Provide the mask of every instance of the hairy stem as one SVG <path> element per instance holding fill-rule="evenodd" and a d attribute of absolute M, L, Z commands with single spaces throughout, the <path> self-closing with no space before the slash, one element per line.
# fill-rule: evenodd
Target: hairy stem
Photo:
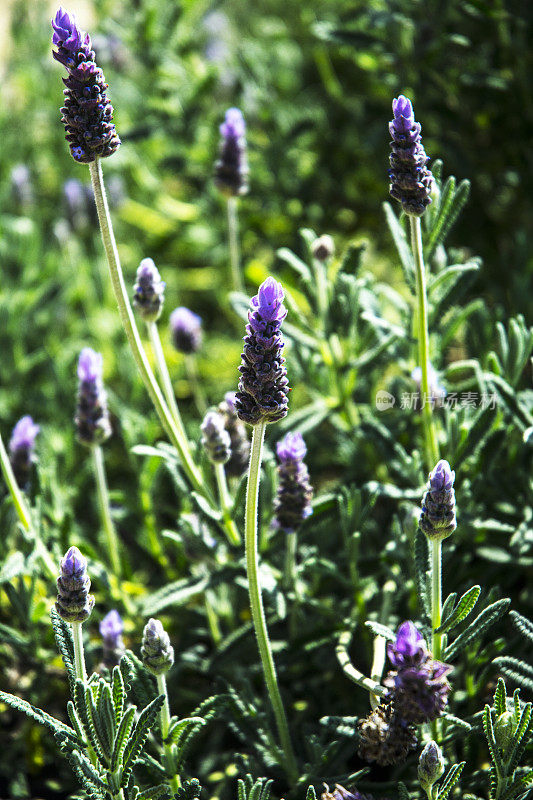
<path fill-rule="evenodd" d="M 431 470 L 439 460 L 439 450 L 437 436 L 432 413 L 432 406 L 429 383 L 429 348 L 428 315 L 425 270 L 420 219 L 419 217 L 410 216 L 411 244 L 415 265 L 417 305 L 418 345 L 418 359 L 421 370 L 421 400 L 427 470 Z"/>
<path fill-rule="evenodd" d="M 291 741 L 285 712 L 279 689 L 274 661 L 266 624 L 259 575 L 258 552 L 258 496 L 263 443 L 266 423 L 262 422 L 253 427 L 253 432 L 246 498 L 245 530 L 246 564 L 249 589 L 249 596 L 253 623 L 261 660 L 265 681 L 273 710 L 277 725 L 280 742 L 285 756 L 287 772 L 291 781 L 297 781 L 298 772 Z"/>
<path fill-rule="evenodd" d="M 217 462 L 214 466 L 219 495 L 219 498 L 224 520 L 227 536 L 230 544 L 237 545 L 241 544 L 241 537 L 236 525 L 232 518 L 232 504 L 227 485 L 227 481 L 223 464 Z"/>
<path fill-rule="evenodd" d="M 173 417 L 176 427 L 184 441 L 187 441 L 187 437 L 175 396 L 168 368 L 164 354 L 158 329 L 156 322 L 147 322 L 147 328 L 149 337 L 153 350 L 157 368 L 166 401 Z"/>
<path fill-rule="evenodd" d="M 434 659 L 440 660 L 441 656 L 442 642 L 442 635 L 434 632 L 441 624 L 442 596 L 442 539 L 435 539 L 430 541 L 432 546 L 431 555 L 431 604 L 432 626 L 432 654 Z"/>
<path fill-rule="evenodd" d="M 241 273 L 240 264 L 240 258 L 238 234 L 238 221 L 237 198 L 233 197 L 229 197 L 227 201 L 227 216 L 230 262 L 233 290 L 240 292 L 244 292 L 244 285 Z"/>
<path fill-rule="evenodd" d="M 164 702 L 160 712 L 160 720 L 166 768 L 170 783 L 173 791 L 176 792 L 180 789 L 180 779 L 175 770 L 175 762 L 172 744 L 165 742 L 169 732 L 170 722 L 170 713 L 168 695 L 165 674 L 157 675 L 157 686 L 159 694 L 164 696 Z"/>
<path fill-rule="evenodd" d="M 8 454 L 5 448 L 1 435 L 0 436 L 0 467 L 12 499 L 17 515 L 22 526 L 27 533 L 32 533 L 36 544 L 36 549 L 38 554 L 51 577 L 55 580 L 57 576 L 57 566 L 54 562 L 49 552 L 44 545 L 37 530 L 33 527 L 30 510 L 23 493 L 19 487 L 12 469 Z"/>
<path fill-rule="evenodd" d="M 112 284 L 122 323 L 134 358 L 141 376 L 164 428 L 179 454 L 184 469 L 193 487 L 204 494 L 202 477 L 191 456 L 188 443 L 181 434 L 176 425 L 155 378 L 142 344 L 128 297 L 121 267 L 104 186 L 100 160 L 97 159 L 89 164 L 91 178 L 101 232 Z"/>
<path fill-rule="evenodd" d="M 286 549 L 285 556 L 284 579 L 285 588 L 289 589 L 294 586 L 296 569 L 297 536 L 297 534 L 293 530 L 292 532 L 286 534 Z"/>
<path fill-rule="evenodd" d="M 355 683 L 373 695 L 377 698 L 385 693 L 385 689 L 377 682 L 365 676 L 353 666 L 349 657 L 348 650 L 352 637 L 351 631 L 345 631 L 340 636 L 336 649 L 336 653 L 339 663 L 347 677 Z"/>
<path fill-rule="evenodd" d="M 102 523 L 106 537 L 107 547 L 111 566 L 115 576 L 121 578 L 121 565 L 119 553 L 119 544 L 116 529 L 111 516 L 109 495 L 107 483 L 103 451 L 100 445 L 96 445 L 92 447 L 93 459 L 97 490 Z"/>

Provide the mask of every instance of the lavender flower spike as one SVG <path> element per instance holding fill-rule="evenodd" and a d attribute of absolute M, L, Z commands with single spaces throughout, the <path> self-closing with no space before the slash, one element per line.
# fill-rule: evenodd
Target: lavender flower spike
<path fill-rule="evenodd" d="M 307 451 L 306 445 L 300 433 L 289 432 L 277 445 L 276 449 L 279 462 L 278 470 L 279 484 L 275 506 L 275 526 L 289 533 L 295 531 L 312 512 L 311 502 L 312 494 L 312 489 L 309 483 L 309 473 L 303 460 Z"/>
<path fill-rule="evenodd" d="M 422 502 L 422 511 L 419 522 L 420 528 L 429 539 L 444 539 L 451 535 L 457 527 L 456 519 L 455 496 L 453 485 L 455 477 L 455 472 L 451 470 L 449 463 L 445 460 L 440 460 L 430 474 L 428 487 Z"/>
<path fill-rule="evenodd" d="M 389 128 L 391 139 L 390 168 L 389 172 L 391 196 L 401 202 L 404 212 L 412 216 L 421 216 L 431 201 L 430 195 L 433 183 L 433 177 L 431 172 L 427 167 L 428 159 L 421 140 L 421 124 L 415 121 L 411 101 L 406 97 L 401 95 L 392 102 L 394 118 L 390 123 Z"/>
<path fill-rule="evenodd" d="M 102 619 L 99 625 L 99 629 L 103 642 L 103 661 L 106 666 L 111 669 L 118 664 L 125 650 L 122 634 L 124 627 L 123 622 L 118 612 L 113 609 Z"/>
<path fill-rule="evenodd" d="M 239 477 L 245 472 L 249 462 L 250 454 L 250 443 L 247 437 L 245 427 L 237 415 L 236 404 L 236 392 L 227 392 L 224 399 L 219 405 L 218 410 L 224 420 L 224 426 L 229 435 L 231 452 L 230 458 L 225 465 L 225 473 L 230 476 Z"/>
<path fill-rule="evenodd" d="M 30 476 L 32 465 L 36 461 L 35 452 L 35 441 L 40 429 L 38 425 L 34 423 L 31 416 L 24 416 L 18 421 L 13 429 L 11 438 L 9 444 L 9 449 L 10 463 L 17 482 L 20 487 L 24 489 L 29 485 Z"/>
<path fill-rule="evenodd" d="M 174 649 L 170 644 L 170 640 L 168 635 L 165 631 L 161 622 L 151 617 L 144 629 L 141 650 L 141 654 L 144 666 L 154 675 L 161 675 L 166 673 L 174 663 Z"/>
<path fill-rule="evenodd" d="M 209 459 L 214 464 L 224 464 L 229 460 L 231 453 L 231 442 L 229 434 L 224 426 L 224 419 L 220 413 L 216 411 L 208 411 L 201 425 L 202 437 L 201 441 Z"/>
<path fill-rule="evenodd" d="M 95 161 L 97 157 L 106 157 L 112 155 L 120 145 L 113 121 L 113 108 L 109 101 L 106 91 L 108 87 L 101 69 L 97 66 L 89 35 L 77 28 L 74 17 L 60 7 L 52 23 L 53 33 L 52 43 L 58 48 L 53 53 L 53 57 L 67 68 L 68 76 L 64 81 L 66 87 L 64 91 L 65 104 L 61 111 L 67 139 L 73 157 L 77 162 L 88 163 Z"/>
<path fill-rule="evenodd" d="M 248 170 L 245 135 L 246 131 L 245 121 L 240 110 L 236 108 L 229 108 L 225 115 L 225 120 L 220 127 L 221 140 L 220 144 L 219 157 L 215 165 L 215 184 L 219 190 L 230 197 L 246 194 L 248 190 Z"/>
<path fill-rule="evenodd" d="M 164 299 L 164 292 L 166 284 L 162 281 L 158 270 L 154 262 L 151 258 L 146 258 L 141 261 L 137 271 L 133 302 L 140 315 L 147 323 L 154 322 L 159 318 L 163 307 Z"/>
<path fill-rule="evenodd" d="M 187 355 L 196 352 L 200 349 L 202 341 L 202 331 L 201 318 L 195 313 L 184 307 L 179 307 L 174 310 L 170 316 L 170 325 L 173 343 L 175 348 L 180 352 Z"/>
<path fill-rule="evenodd" d="M 90 348 L 84 348 L 79 356 L 78 370 L 79 385 L 75 421 L 77 432 L 77 437 L 80 442 L 89 446 L 100 444 L 111 435 L 111 430 L 107 405 L 107 396 L 103 386 L 102 375 L 103 356 Z"/>
<path fill-rule="evenodd" d="M 77 547 L 73 546 L 67 552 L 60 564 L 60 575 L 57 581 L 57 588 L 58 592 L 55 607 L 57 612 L 65 622 L 83 622 L 88 618 L 94 606 L 94 597 L 89 594 L 91 582 L 87 572 L 87 561 Z"/>
<path fill-rule="evenodd" d="M 418 765 L 418 778 L 422 788 L 426 791 L 431 788 L 436 781 L 443 775 L 445 767 L 442 751 L 435 741 L 430 740 L 423 749 L 420 755 Z"/>
<path fill-rule="evenodd" d="M 281 284 L 270 276 L 260 286 L 257 296 L 252 298 L 249 312 L 241 364 L 239 368 L 241 375 L 236 400 L 237 414 L 242 421 L 255 426 L 261 422 L 272 423 L 286 416 L 288 409 L 288 394 L 289 390 L 284 359 L 282 355 L 284 344 L 280 329 L 288 311 L 283 304 L 284 294 Z"/>

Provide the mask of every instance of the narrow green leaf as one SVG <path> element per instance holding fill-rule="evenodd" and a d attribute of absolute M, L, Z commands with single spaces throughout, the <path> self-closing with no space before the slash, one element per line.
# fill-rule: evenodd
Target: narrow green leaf
<path fill-rule="evenodd" d="M 164 695 L 159 695 L 147 706 L 142 710 L 124 752 L 123 770 L 121 786 L 126 788 L 132 769 L 144 746 L 148 734 L 156 721 L 158 713 L 164 702 Z"/>
<path fill-rule="evenodd" d="M 448 619 L 435 631 L 439 633 L 444 633 L 451 630 L 455 627 L 468 616 L 474 607 L 479 597 L 481 590 L 481 586 L 477 585 L 472 587 L 462 595 L 457 605 Z"/>
<path fill-rule="evenodd" d="M 498 680 L 496 689 L 494 694 L 493 705 L 494 710 L 497 718 L 507 711 L 506 694 L 506 690 L 505 683 L 501 677 Z"/>
<path fill-rule="evenodd" d="M 522 688 L 528 691 L 533 691 L 533 666 L 521 660 L 510 657 L 497 657 L 493 662 L 499 669 L 503 675 L 518 684 Z"/>
<path fill-rule="evenodd" d="M 412 288 L 414 285 L 414 263 L 410 247 L 404 230 L 390 204 L 386 202 L 383 207 L 387 223 L 396 247 L 404 273 L 407 284 Z"/>
<path fill-rule="evenodd" d="M 365 622 L 365 626 L 369 628 L 376 636 L 380 636 L 384 637 L 387 641 L 396 641 L 396 634 L 387 626 L 375 621 L 369 620 Z"/>
<path fill-rule="evenodd" d="M 177 606 L 182 605 L 203 592 L 209 583 L 209 577 L 203 577 L 199 579 L 196 578 L 192 580 L 188 578 L 179 580 L 163 587 L 159 590 L 153 593 L 147 598 L 142 607 L 142 616 L 153 616 L 169 606 Z"/>
<path fill-rule="evenodd" d="M 203 717 L 188 717 L 176 721 L 171 725 L 166 742 L 178 743 L 190 729 L 196 726 L 201 727 L 207 723 Z"/>
<path fill-rule="evenodd" d="M 20 711 L 40 724 L 45 726 L 54 733 L 60 734 L 68 738 L 74 744 L 82 746 L 84 744 L 79 739 L 73 729 L 45 712 L 26 701 L 14 695 L 0 691 L 0 701 L 8 705 L 15 710 Z"/>
<path fill-rule="evenodd" d="M 53 607 L 50 613 L 52 626 L 57 647 L 59 651 L 66 669 L 72 695 L 76 680 L 76 673 L 74 659 L 74 647 L 71 628 L 59 615 Z"/>
<path fill-rule="evenodd" d="M 317 800 L 316 792 L 314 787 L 313 785 L 309 785 L 306 794 L 306 800 Z"/>
<path fill-rule="evenodd" d="M 119 725 L 114 744 L 110 767 L 111 771 L 116 772 L 119 768 L 121 764 L 124 751 L 128 742 L 134 722 L 135 709 L 131 705 L 125 712 Z"/>
<path fill-rule="evenodd" d="M 504 598 L 486 607 L 455 640 L 451 645 L 447 647 L 444 653 L 444 660 L 447 661 L 474 641 L 478 640 L 486 630 L 496 623 L 506 612 L 511 602 L 509 598 Z"/>
<path fill-rule="evenodd" d="M 453 766 L 452 766 L 442 784 L 439 786 L 437 794 L 437 800 L 446 800 L 452 789 L 457 782 L 465 766 L 466 762 L 462 762 Z"/>
<path fill-rule="evenodd" d="M 115 722 L 117 726 L 119 725 L 124 711 L 125 691 L 124 681 L 119 666 L 114 666 L 112 674 L 112 694 L 115 716 Z"/>
<path fill-rule="evenodd" d="M 499 776 L 502 775 L 504 771 L 504 766 L 501 757 L 500 752 L 495 739 L 491 710 L 489 706 L 486 704 L 483 714 L 483 726 L 487 741 L 492 761 Z"/>
<path fill-rule="evenodd" d="M 513 623 L 520 633 L 533 643 L 533 622 L 520 614 L 513 610 L 509 613 Z"/>
<path fill-rule="evenodd" d="M 448 595 L 443 605 L 441 614 L 443 623 L 444 624 L 450 616 L 453 610 L 457 596 L 455 592 Z"/>
<path fill-rule="evenodd" d="M 508 749 L 507 762 L 507 766 L 508 774 L 512 774 L 517 767 L 519 763 L 529 737 L 530 731 L 532 704 L 528 702 L 524 707 L 517 727 Z"/>

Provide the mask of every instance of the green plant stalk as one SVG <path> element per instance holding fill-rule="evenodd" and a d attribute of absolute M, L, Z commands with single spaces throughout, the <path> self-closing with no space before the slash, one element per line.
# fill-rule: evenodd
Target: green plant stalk
<path fill-rule="evenodd" d="M 240 267 L 240 258 L 238 234 L 238 221 L 237 198 L 230 195 L 227 201 L 227 214 L 228 232 L 229 248 L 232 283 L 234 291 L 244 293 L 244 285 Z"/>
<path fill-rule="evenodd" d="M 381 680 L 385 663 L 386 651 L 386 642 L 385 637 L 380 636 L 376 636 L 373 647 L 373 660 L 371 670 L 371 679 L 379 684 Z M 380 623 L 387 625 L 392 597 L 397 589 L 396 583 L 392 580 L 388 580 L 383 587 L 382 598 L 382 603 L 380 613 Z M 370 701 L 372 709 L 375 709 L 380 702 L 375 693 L 370 691 Z"/>
<path fill-rule="evenodd" d="M 107 483 L 103 451 L 101 445 L 94 445 L 92 449 L 93 460 L 99 505 L 102 523 L 104 529 L 109 557 L 111 566 L 114 574 L 117 578 L 121 578 L 121 565 L 119 553 L 119 543 L 116 529 L 111 516 L 109 495 Z"/>
<path fill-rule="evenodd" d="M 296 571 L 297 534 L 294 530 L 286 534 L 286 549 L 285 556 L 284 579 L 285 588 L 289 589 L 294 586 Z"/>
<path fill-rule="evenodd" d="M 0 434 L 0 467 L 12 499 L 17 515 L 22 526 L 27 533 L 32 533 L 35 541 L 38 554 L 52 579 L 56 580 L 58 569 L 49 552 L 44 545 L 38 533 L 34 528 L 32 523 L 30 510 L 22 491 L 19 487 L 12 469 L 8 454 L 5 448 L 2 438 Z"/>
<path fill-rule="evenodd" d="M 131 307 L 125 285 L 107 201 L 100 160 L 96 158 L 89 166 L 92 184 L 101 232 L 112 284 L 122 323 L 134 358 L 141 376 L 164 428 L 179 454 L 184 469 L 191 483 L 195 489 L 205 495 L 202 477 L 192 458 L 187 440 L 183 438 L 176 426 L 149 363 L 140 338 Z"/>
<path fill-rule="evenodd" d="M 350 660 L 348 650 L 352 637 L 351 631 L 345 631 L 340 635 L 338 643 L 336 647 L 336 655 L 340 665 L 347 677 L 362 688 L 379 698 L 379 697 L 385 693 L 385 688 L 375 681 L 367 677 L 354 667 Z"/>
<path fill-rule="evenodd" d="M 82 681 L 84 685 L 87 685 L 87 677 L 84 654 L 82 627 L 82 622 L 71 622 L 74 651 L 74 661 L 76 678 Z M 92 765 L 97 766 L 97 757 L 90 743 L 86 741 L 86 745 Z"/>
<path fill-rule="evenodd" d="M 227 485 L 226 475 L 225 474 L 224 465 L 217 462 L 214 466 L 219 495 L 220 505 L 222 510 L 228 541 L 233 545 L 241 545 L 241 537 L 236 525 L 232 518 L 232 504 Z"/>
<path fill-rule="evenodd" d="M 431 602 L 432 627 L 432 654 L 434 659 L 440 660 L 442 648 L 442 634 L 434 632 L 441 624 L 442 600 L 442 539 L 433 539 L 431 542 Z"/>
<path fill-rule="evenodd" d="M 253 427 L 253 431 L 246 497 L 245 530 L 246 565 L 249 589 L 249 597 L 253 623 L 266 684 L 277 725 L 279 738 L 285 757 L 287 773 L 291 781 L 296 782 L 299 774 L 291 741 L 285 712 L 279 689 L 274 661 L 266 624 L 259 575 L 258 552 L 258 498 L 262 452 L 266 423 L 262 422 Z"/>
<path fill-rule="evenodd" d="M 431 471 L 439 459 L 439 450 L 437 436 L 432 411 L 429 382 L 429 349 L 428 310 L 421 226 L 419 217 L 410 216 L 411 245 L 415 266 L 417 307 L 417 319 L 418 361 L 421 368 L 421 398 L 427 470 Z"/>
<path fill-rule="evenodd" d="M 184 441 L 187 441 L 187 435 L 182 420 L 175 396 L 168 368 L 164 354 L 158 329 L 157 323 L 152 321 L 147 323 L 147 329 L 149 337 L 155 357 L 157 370 L 159 374 L 164 396 L 174 420 L 176 427 Z"/>
<path fill-rule="evenodd" d="M 176 792 L 180 789 L 180 779 L 175 770 L 175 762 L 172 744 L 165 742 L 169 732 L 170 724 L 170 713 L 168 695 L 165 674 L 157 675 L 157 685 L 158 693 L 164 696 L 164 701 L 160 711 L 160 720 L 165 760 L 169 779 L 173 791 Z"/>

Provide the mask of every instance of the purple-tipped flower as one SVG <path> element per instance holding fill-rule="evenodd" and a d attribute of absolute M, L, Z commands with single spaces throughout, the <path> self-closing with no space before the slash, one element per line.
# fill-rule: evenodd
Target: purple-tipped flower
<path fill-rule="evenodd" d="M 202 322 L 199 316 L 185 307 L 179 307 L 174 310 L 170 316 L 170 324 L 172 339 L 175 348 L 180 352 L 186 354 L 196 353 L 200 348 L 202 341 Z"/>
<path fill-rule="evenodd" d="M 57 580 L 57 587 L 58 593 L 55 607 L 57 612 L 65 622 L 83 622 L 88 618 L 94 606 L 94 597 L 89 594 L 91 582 L 87 572 L 87 561 L 77 547 L 73 546 L 67 552 L 60 564 L 60 575 Z"/>
<path fill-rule="evenodd" d="M 427 792 L 439 778 L 443 775 L 445 769 L 443 756 L 441 750 L 434 740 L 430 740 L 423 749 L 420 755 L 418 765 L 418 778 L 422 788 Z"/>
<path fill-rule="evenodd" d="M 84 348 L 80 355 L 77 369 L 79 381 L 75 421 L 78 439 L 81 443 L 91 446 L 100 444 L 111 435 L 111 429 L 107 405 L 107 398 L 102 379 L 103 356 L 90 348 Z"/>
<path fill-rule="evenodd" d="M 391 139 L 390 168 L 389 172 L 391 196 L 401 202 L 404 212 L 413 216 L 421 216 L 431 201 L 430 195 L 433 182 L 432 172 L 427 167 L 428 159 L 421 140 L 421 124 L 415 121 L 411 101 L 406 97 L 401 95 L 392 102 L 394 118 L 389 124 Z"/>
<path fill-rule="evenodd" d="M 231 442 L 229 434 L 225 428 L 223 416 L 217 411 L 208 411 L 205 416 L 201 426 L 202 435 L 201 442 L 205 450 L 210 461 L 214 464 L 224 464 L 229 460 L 231 453 Z"/>
<path fill-rule="evenodd" d="M 228 476 L 239 477 L 244 473 L 249 463 L 250 451 L 250 443 L 247 436 L 245 427 L 237 415 L 236 404 L 236 392 L 227 392 L 224 400 L 219 404 L 218 409 L 224 420 L 224 426 L 229 435 L 231 451 L 230 459 L 225 463 L 225 471 Z"/>
<path fill-rule="evenodd" d="M 325 789 L 321 796 L 321 800 L 373 800 L 373 796 L 369 794 L 363 794 L 356 789 L 348 790 L 339 784 L 337 783 L 331 792 L 328 785 L 324 783 Z"/>
<path fill-rule="evenodd" d="M 389 672 L 384 681 L 384 685 L 388 687 L 388 695 L 401 718 L 408 723 L 417 724 L 431 721 L 442 715 L 447 705 L 450 688 L 447 677 L 451 670 L 450 666 L 432 659 L 423 638 L 412 622 L 408 621 L 403 623 L 398 629 L 395 643 L 388 645 L 388 657 L 395 669 Z"/>
<path fill-rule="evenodd" d="M 143 632 L 141 651 L 142 660 L 144 665 L 152 674 L 157 675 L 166 674 L 174 662 L 174 649 L 170 644 L 170 640 L 160 621 L 153 618 L 151 618 L 146 625 Z"/>
<path fill-rule="evenodd" d="M 215 165 L 215 184 L 220 191 L 229 196 L 237 196 L 245 194 L 248 190 L 248 169 L 245 134 L 246 130 L 245 122 L 241 111 L 236 108 L 229 108 L 225 115 L 225 120 L 220 127 L 221 140 L 218 159 Z"/>
<path fill-rule="evenodd" d="M 111 669 L 118 664 L 125 650 L 124 643 L 122 637 L 124 627 L 123 622 L 118 612 L 113 609 L 102 619 L 99 625 L 99 630 L 102 637 L 103 651 L 103 661 L 106 666 Z"/>
<path fill-rule="evenodd" d="M 158 270 L 154 262 L 151 258 L 146 258 L 141 261 L 137 271 L 133 302 L 143 319 L 147 322 L 155 322 L 159 317 L 162 310 L 164 299 L 164 292 L 166 284 L 162 281 Z"/>
<path fill-rule="evenodd" d="M 444 539 L 451 535 L 457 527 L 456 516 L 454 484 L 455 472 L 451 470 L 449 463 L 445 460 L 440 460 L 429 476 L 428 488 L 423 498 L 422 505 L 422 511 L 419 522 L 420 528 L 429 539 Z"/>
<path fill-rule="evenodd" d="M 286 416 L 288 409 L 288 394 L 289 390 L 284 358 L 282 354 L 284 344 L 280 329 L 288 311 L 283 304 L 284 294 L 281 284 L 270 276 L 260 286 L 257 296 L 252 298 L 249 312 L 241 364 L 239 368 L 241 375 L 236 396 L 237 413 L 240 419 L 252 425 L 262 422 L 274 422 Z"/>
<path fill-rule="evenodd" d="M 381 765 L 390 765 L 404 762 L 410 751 L 417 746 L 417 738 L 414 726 L 402 717 L 391 700 L 386 698 L 365 718 L 358 723 L 359 740 L 358 745 L 358 753 L 360 757 L 369 762 L 375 762 Z"/>
<path fill-rule="evenodd" d="M 33 463 L 36 461 L 35 452 L 35 441 L 40 429 L 38 425 L 34 423 L 31 416 L 24 416 L 18 421 L 13 429 L 11 438 L 9 444 L 9 451 L 10 463 L 17 482 L 20 487 L 24 489 L 29 485 L 30 476 Z"/>
<path fill-rule="evenodd" d="M 275 526 L 289 533 L 297 530 L 304 520 L 312 514 L 311 500 L 312 496 L 312 489 L 310 485 L 308 469 L 303 460 L 307 451 L 306 445 L 300 433 L 289 432 L 284 438 L 277 443 L 276 449 L 279 462 L 278 469 L 279 485 L 275 505 Z"/>
<path fill-rule="evenodd" d="M 86 163 L 94 162 L 97 157 L 106 157 L 112 155 L 120 145 L 113 121 L 113 108 L 106 93 L 107 87 L 102 70 L 97 66 L 89 35 L 77 28 L 74 17 L 60 7 L 52 23 L 53 33 L 53 45 L 57 47 L 52 56 L 67 68 L 68 76 L 64 81 L 66 87 L 64 91 L 65 104 L 61 111 L 67 139 L 73 157 L 77 162 Z"/>

